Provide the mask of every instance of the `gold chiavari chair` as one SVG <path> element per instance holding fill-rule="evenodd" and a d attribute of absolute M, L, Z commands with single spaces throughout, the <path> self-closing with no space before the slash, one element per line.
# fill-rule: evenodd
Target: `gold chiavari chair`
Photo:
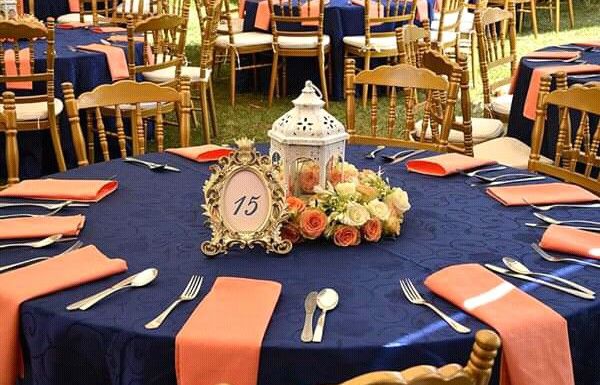
<path fill-rule="evenodd" d="M 138 21 L 160 13 L 165 13 L 161 10 L 168 4 L 162 0 L 126 0 L 120 1 L 109 1 L 110 5 L 108 12 L 110 14 L 109 18 L 112 23 L 119 23 L 123 24 L 127 22 L 129 16 L 133 16 L 134 20 Z M 173 4 L 179 3 L 179 0 L 171 0 Z M 107 1 L 105 0 L 92 0 L 95 1 Z"/>
<path fill-rule="evenodd" d="M 164 148 L 164 130 L 165 114 L 170 110 L 163 107 L 175 104 L 178 115 L 180 146 L 189 146 L 190 138 L 190 122 L 191 104 L 189 79 L 184 77 L 181 82 L 181 89 L 177 89 L 146 82 L 138 82 L 127 80 L 100 86 L 75 98 L 72 83 L 63 83 L 63 90 L 65 97 L 65 103 L 75 150 L 79 166 L 85 166 L 94 161 L 95 149 L 95 134 L 97 134 L 104 162 L 110 160 L 108 137 L 116 138 L 121 158 L 127 157 L 127 141 L 132 141 L 132 148 L 137 149 L 137 154 L 143 154 L 147 147 L 146 143 L 147 133 L 147 121 L 152 120 L 155 124 L 155 133 L 158 152 L 162 152 Z M 84 137 L 80 122 L 80 112 L 86 112 L 86 137 Z M 116 131 L 109 131 L 106 127 L 106 118 L 114 120 Z M 126 116 L 131 116 L 131 135 L 126 135 L 126 124 L 125 120 Z M 115 111 L 107 116 L 102 113 L 106 111 Z M 153 109 L 147 109 L 147 105 L 152 105 Z"/>
<path fill-rule="evenodd" d="M 484 110 L 486 117 L 497 118 L 507 123 L 512 103 L 512 95 L 508 93 L 510 84 L 517 65 L 515 20 L 511 4 L 508 11 L 497 8 L 490 8 L 475 11 L 475 21 L 478 40 L 478 49 L 481 79 L 483 88 Z M 511 70 L 505 76 L 493 82 L 491 81 L 499 76 L 491 77 L 490 72 L 496 69 L 505 71 L 506 67 Z"/>
<path fill-rule="evenodd" d="M 17 122 L 15 102 L 15 95 L 11 92 L 4 92 L 2 95 L 2 112 L 0 112 L 0 132 L 4 132 L 5 138 L 5 152 L 7 172 L 7 182 L 9 186 L 19 182 L 19 155 L 17 137 Z M 0 185 L 0 190 L 3 188 Z"/>
<path fill-rule="evenodd" d="M 600 195 L 600 125 L 596 119 L 595 128 L 592 124 L 593 117 L 600 115 L 600 82 L 595 82 L 584 85 L 578 84 L 565 89 L 558 86 L 556 91 L 550 92 L 551 76 L 546 76 L 542 78 L 537 106 L 535 123 L 532 135 L 532 149 L 529 164 L 529 169 L 553 176 L 571 183 L 579 185 Z M 558 107 L 560 124 L 556 144 L 556 152 L 553 162 L 545 162 L 540 154 L 544 135 L 547 135 L 546 126 L 548 111 L 551 106 Z M 579 121 L 576 129 L 572 129 L 572 115 L 575 111 L 579 114 Z M 561 73 L 562 78 L 566 79 L 566 74 Z"/>
<path fill-rule="evenodd" d="M 90 25 L 97 25 L 101 22 L 107 22 L 110 16 L 109 11 L 115 2 L 115 5 L 118 0 L 79 0 L 79 12 L 72 12 L 59 16 L 56 20 L 56 24 L 74 23 L 81 22 Z"/>
<path fill-rule="evenodd" d="M 61 143 L 57 117 L 62 111 L 64 106 L 60 99 L 55 98 L 54 81 L 55 30 L 53 18 L 49 18 L 46 26 L 40 22 L 12 20 L 0 21 L 0 41 L 9 43 L 0 44 L 0 64 L 1 70 L 0 81 L 9 91 L 13 84 L 31 82 L 32 86 L 43 83 L 46 89 L 46 94 L 26 96 L 20 96 L 16 98 L 17 130 L 22 131 L 32 131 L 49 130 L 59 171 L 67 171 Z M 35 42 L 38 38 L 47 40 L 46 57 L 46 67 L 44 71 L 36 71 L 35 65 L 36 47 Z M 16 69 L 16 74 L 7 76 L 7 55 L 10 51 L 14 56 L 14 65 Z M 22 73 L 21 68 L 28 65 L 31 73 Z"/>
<path fill-rule="evenodd" d="M 436 74 L 428 69 L 415 67 L 408 64 L 400 64 L 392 66 L 386 65 L 373 70 L 365 70 L 356 74 L 354 59 L 347 59 L 345 70 L 346 110 L 346 126 L 349 134 L 351 143 L 374 145 L 384 144 L 388 146 L 404 147 L 429 150 L 439 152 L 458 151 L 463 153 L 463 149 L 448 143 L 448 137 L 453 124 L 455 107 L 460 80 L 460 71 L 455 71 L 450 79 L 445 76 Z M 421 90 L 427 94 L 426 110 L 427 120 L 436 122 L 430 125 L 440 130 L 432 135 L 432 140 L 427 141 L 424 135 L 418 142 L 412 138 L 411 134 L 415 129 L 414 106 L 412 105 L 413 93 L 412 89 Z M 372 88 L 370 104 L 370 128 L 368 133 L 358 133 L 355 126 L 356 114 L 355 96 L 356 86 L 368 85 Z M 384 125 L 381 130 L 378 123 L 379 111 L 379 102 L 377 94 L 377 87 L 390 87 L 389 104 Z M 398 89 L 404 89 L 406 110 L 406 123 L 403 131 L 398 128 L 397 97 Z"/>
<path fill-rule="evenodd" d="M 230 102 L 233 107 L 235 105 L 236 85 L 236 80 L 237 72 L 247 70 L 252 70 L 255 88 L 257 83 L 257 69 L 271 67 L 273 62 L 263 63 L 257 63 L 257 54 L 272 52 L 273 37 L 270 33 L 256 32 L 258 31 L 242 32 L 238 26 L 243 19 L 236 17 L 239 12 L 235 9 L 231 9 L 231 5 L 229 1 L 222 1 L 221 21 L 218 31 L 219 34 L 215 43 L 215 56 L 223 59 L 219 62 L 229 61 L 230 67 Z M 241 58 L 250 56 L 251 60 L 251 64 L 242 64 Z"/>
<path fill-rule="evenodd" d="M 518 14 L 521 21 L 520 25 L 520 29 L 522 30 L 523 22 L 523 17 L 525 13 L 531 14 L 532 30 L 536 39 L 538 35 L 538 24 L 537 13 L 536 0 L 488 0 L 488 5 L 501 8 L 505 10 L 511 10 L 513 13 L 516 22 L 517 14 Z"/>
<path fill-rule="evenodd" d="M 544 0 L 546 1 L 536 0 L 535 5 L 538 10 L 545 9 L 549 11 L 550 19 L 552 23 L 552 20 L 555 24 L 555 30 L 557 33 L 560 32 L 560 12 L 561 0 Z M 575 26 L 575 16 L 574 11 L 573 0 L 566 0 L 566 4 L 568 8 L 570 28 L 573 29 Z M 523 12 L 521 12 L 520 17 L 520 25 L 524 24 L 523 23 Z M 525 4 L 525 8 L 531 11 L 527 6 L 530 4 Z"/>
<path fill-rule="evenodd" d="M 464 0 L 442 0 L 440 14 L 434 16 L 434 20 L 431 24 L 431 38 L 435 47 L 441 52 L 445 52 L 449 50 L 454 51 L 455 55 L 458 52 L 460 35 L 460 30 L 462 18 L 464 11 Z"/>
<path fill-rule="evenodd" d="M 501 341 L 498 335 L 490 330 L 479 330 L 475 336 L 475 341 L 468 362 L 464 367 L 457 364 L 449 364 L 439 368 L 428 365 L 415 366 L 400 372 L 382 371 L 369 373 L 356 377 L 341 384 L 342 385 L 489 385 L 491 374 Z"/>
<path fill-rule="evenodd" d="M 299 0 L 295 3 L 288 0 L 268 0 L 271 16 L 271 26 L 273 38 L 273 59 L 268 100 L 271 107 L 277 81 L 280 57 L 282 61 L 282 91 L 286 95 L 287 75 L 286 57 L 314 57 L 318 59 L 318 69 L 322 89 L 327 109 L 329 105 L 328 88 L 331 88 L 331 38 L 323 33 L 324 7 L 324 0 L 307 0 L 303 2 Z M 290 31 L 284 26 L 297 25 L 302 27 L 302 31 Z M 330 76 L 326 78 L 327 68 Z M 328 65 L 326 61 L 326 55 L 328 59 Z"/>
<path fill-rule="evenodd" d="M 364 3 L 364 16 L 365 34 L 357 36 L 347 36 L 343 38 L 344 46 L 344 54 L 345 58 L 352 57 L 360 57 L 364 59 L 364 70 L 370 69 L 371 58 L 396 58 L 398 54 L 395 33 L 390 27 L 388 31 L 383 31 L 377 32 L 372 29 L 376 27 L 386 29 L 385 26 L 395 26 L 401 23 L 413 23 L 417 8 L 416 1 L 410 0 L 391 0 L 387 1 L 377 0 L 366 0 Z M 366 107 L 368 96 L 368 86 L 363 86 L 362 101 L 363 107 Z"/>
<path fill-rule="evenodd" d="M 426 18 L 422 23 L 423 27 L 419 27 L 413 24 L 406 25 L 396 29 L 396 40 L 398 53 L 399 63 L 408 64 L 418 67 L 421 67 L 421 58 L 424 52 L 425 52 L 431 48 L 431 42 L 429 26 L 429 22 Z"/>
<path fill-rule="evenodd" d="M 488 0 L 465 0 L 465 8 L 461 20 L 460 28 L 459 51 L 470 55 L 472 75 L 471 79 L 473 82 L 471 87 L 475 87 L 476 71 L 476 62 L 475 64 L 477 36 L 474 19 L 475 10 L 484 10 L 487 6 Z"/>

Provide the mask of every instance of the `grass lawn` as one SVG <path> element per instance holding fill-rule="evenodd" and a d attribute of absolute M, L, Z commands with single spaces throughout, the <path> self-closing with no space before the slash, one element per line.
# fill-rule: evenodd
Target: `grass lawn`
<path fill-rule="evenodd" d="M 293 107 L 290 101 L 298 95 L 292 95 L 275 100 L 272 107 L 268 108 L 266 94 L 259 91 L 255 93 L 250 92 L 242 93 L 238 92 L 236 105 L 233 109 L 229 104 L 229 96 L 228 69 L 224 67 L 220 75 L 214 75 L 218 121 L 218 136 L 214 141 L 218 143 L 230 142 L 234 139 L 243 135 L 253 138 L 259 142 L 267 141 L 267 132 L 274 120 Z M 600 23 L 597 18 L 600 13 L 600 0 L 575 0 L 575 29 L 569 29 L 566 5 L 561 7 L 563 11 L 561 18 L 561 32 L 557 34 L 553 31 L 554 27 L 550 20 L 549 12 L 543 10 L 538 13 L 540 35 L 536 40 L 531 32 L 530 23 L 527 17 L 522 31 L 518 35 L 517 47 L 519 55 L 547 46 L 578 41 L 588 39 L 600 39 Z M 195 13 L 191 15 L 187 49 L 188 57 L 193 63 L 197 63 L 199 50 L 198 43 L 200 39 L 197 19 Z M 481 114 L 482 99 L 480 78 L 476 78 L 476 88 L 472 90 L 472 100 L 475 105 L 474 110 L 475 115 Z M 343 122 L 345 118 L 345 105 L 343 101 L 338 102 L 332 101 L 330 107 L 330 112 Z M 368 127 L 367 113 L 358 113 L 357 127 Z M 193 128 L 192 144 L 202 143 L 200 130 Z M 177 134 L 173 133 L 167 137 L 168 145 L 176 145 Z M 398 105 L 402 109 L 402 102 Z M 382 103 L 388 104 L 383 99 Z"/>

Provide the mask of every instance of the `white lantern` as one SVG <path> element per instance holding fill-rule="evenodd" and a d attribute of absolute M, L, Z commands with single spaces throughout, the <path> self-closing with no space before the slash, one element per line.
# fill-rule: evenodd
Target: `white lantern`
<path fill-rule="evenodd" d="M 311 81 L 307 81 L 301 95 L 293 101 L 294 108 L 275 121 L 268 133 L 271 140 L 270 151 L 271 159 L 281 165 L 288 189 L 288 194 L 299 196 L 312 194 L 314 186 L 326 187 L 329 172 L 336 162 L 344 161 L 346 140 L 350 136 L 346 133 L 344 125 L 325 110 L 321 92 Z"/>

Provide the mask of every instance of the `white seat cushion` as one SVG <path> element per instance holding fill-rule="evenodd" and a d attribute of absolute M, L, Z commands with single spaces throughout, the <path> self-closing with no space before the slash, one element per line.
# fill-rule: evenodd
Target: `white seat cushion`
<path fill-rule="evenodd" d="M 492 97 L 491 102 L 491 110 L 502 115 L 509 115 L 512 103 L 513 95 L 507 94 L 496 97 Z"/>
<path fill-rule="evenodd" d="M 370 41 L 371 47 L 377 51 L 397 50 L 397 42 L 395 36 L 391 36 L 389 37 L 381 37 L 371 38 Z M 360 48 L 366 47 L 366 38 L 363 34 L 362 36 L 347 36 L 343 38 L 344 44 L 350 46 Z"/>
<path fill-rule="evenodd" d="M 139 9 L 140 0 L 126 0 L 122 3 L 117 6 L 117 11 L 119 14 L 124 13 L 130 13 L 130 9 L 132 14 L 137 14 Z M 143 13 L 150 13 L 150 0 L 143 0 Z"/>
<path fill-rule="evenodd" d="M 442 43 L 447 43 L 455 41 L 457 37 L 457 33 L 452 31 L 443 31 L 442 39 Z M 431 34 L 431 40 L 432 42 L 436 42 L 438 38 L 438 31 L 433 31 L 432 29 Z"/>
<path fill-rule="evenodd" d="M 278 41 L 279 47 L 286 49 L 307 49 L 316 48 L 318 43 L 317 37 L 311 36 L 279 36 Z M 322 43 L 324 47 L 329 46 L 330 42 L 330 37 L 327 35 L 323 35 Z"/>
<path fill-rule="evenodd" d="M 56 21 L 58 24 L 71 23 L 76 23 L 80 22 L 80 14 L 78 13 L 71 13 L 63 15 L 62 15 L 57 18 Z M 89 25 L 93 24 L 93 17 L 91 14 L 87 14 L 85 15 L 84 16 L 84 23 Z M 98 15 L 98 19 L 100 20 L 104 19 L 104 17 L 100 15 Z"/>
<path fill-rule="evenodd" d="M 531 148 L 527 145 L 517 139 L 510 137 L 500 137 L 474 146 L 474 156 L 475 158 L 496 160 L 498 163 L 520 169 L 527 169 Z M 541 161 L 545 163 L 551 163 L 551 160 L 542 156 Z"/>
<path fill-rule="evenodd" d="M 162 83 L 174 80 L 175 76 L 175 67 L 171 66 L 166 68 L 148 72 L 143 73 L 144 80 L 156 83 Z M 196 82 L 200 81 L 200 67 L 190 66 L 182 66 L 181 69 L 181 74 L 189 77 L 192 82 Z"/>
<path fill-rule="evenodd" d="M 502 136 L 504 133 L 504 125 L 500 120 L 483 118 L 471 118 L 472 128 L 473 143 L 478 144 Z M 450 143 L 457 144 L 464 143 L 464 136 L 462 132 L 457 130 L 451 130 L 448 139 Z M 419 120 L 415 126 L 417 127 L 414 133 L 418 139 L 420 136 L 422 125 L 422 120 Z M 431 140 L 431 131 L 427 129 L 425 136 L 427 140 Z M 456 119 L 457 123 L 462 123 L 462 116 L 458 116 Z"/>
<path fill-rule="evenodd" d="M 271 45 L 273 41 L 273 38 L 271 34 L 258 32 L 244 32 L 240 33 L 237 33 L 233 35 L 234 46 L 239 47 L 245 47 L 263 45 Z M 225 48 L 229 46 L 229 35 L 219 35 L 216 40 L 215 45 L 220 48 Z"/>
<path fill-rule="evenodd" d="M 42 102 L 28 103 L 16 103 L 16 109 L 17 121 L 31 121 L 44 120 L 48 119 L 48 106 L 47 102 L 43 101 Z M 63 110 L 63 102 L 59 99 L 55 98 L 54 101 L 55 111 L 55 115 L 58 116 Z M 0 103 L 0 112 L 3 112 L 3 107 Z"/>

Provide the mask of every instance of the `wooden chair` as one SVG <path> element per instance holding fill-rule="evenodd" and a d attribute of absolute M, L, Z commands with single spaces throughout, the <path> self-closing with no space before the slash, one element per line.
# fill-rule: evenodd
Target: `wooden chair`
<path fill-rule="evenodd" d="M 4 132 L 5 138 L 5 152 L 7 172 L 7 180 L 8 186 L 19 182 L 19 155 L 17 137 L 17 122 L 15 102 L 15 95 L 11 92 L 4 92 L 2 95 L 2 103 L 3 107 L 0 113 L 0 132 Z M 0 191 L 2 188 L 0 185 Z"/>
<path fill-rule="evenodd" d="M 537 10 L 544 9 L 548 10 L 549 12 L 551 22 L 553 21 L 555 25 L 555 30 L 557 33 L 560 32 L 560 12 L 561 0 L 549 0 L 543 1 L 537 0 L 536 5 Z M 575 18 L 574 11 L 573 0 L 565 0 L 568 7 L 570 28 L 573 29 L 575 26 Z M 523 23 L 523 11 L 520 17 L 520 25 L 524 24 Z"/>
<path fill-rule="evenodd" d="M 372 58 L 382 58 L 395 59 L 398 55 L 395 33 L 393 27 L 403 23 L 413 23 L 415 18 L 417 8 L 414 0 L 392 0 L 388 1 L 376 0 L 369 0 L 364 2 L 364 16 L 365 34 L 357 36 L 347 36 L 343 38 L 344 46 L 344 54 L 345 58 L 354 57 L 360 57 L 364 59 L 364 69 L 369 71 Z M 368 96 L 368 86 L 363 86 L 362 101 L 363 107 L 366 107 Z M 386 31 L 375 32 L 381 29 L 388 29 Z"/>
<path fill-rule="evenodd" d="M 510 84 L 517 67 L 515 19 L 511 4 L 508 11 L 497 8 L 490 8 L 475 11 L 475 22 L 478 39 L 478 52 L 484 100 L 485 117 L 496 118 L 506 123 L 509 117 L 512 103 L 512 95 L 508 94 Z M 510 73 L 496 81 L 490 81 L 498 76 L 491 77 L 490 72 L 496 68 L 504 70 L 509 67 Z"/>
<path fill-rule="evenodd" d="M 431 48 L 431 42 L 429 26 L 429 21 L 426 19 L 422 21 L 423 27 L 417 27 L 416 25 L 410 24 L 396 29 L 396 39 L 399 63 L 408 64 L 418 67 L 421 67 L 421 58 L 424 53 Z"/>
<path fill-rule="evenodd" d="M 167 2 L 160 0 L 125 0 L 121 1 L 117 0 L 116 1 L 112 1 L 108 10 L 110 22 L 115 23 L 120 23 L 122 24 L 127 23 L 129 16 L 133 16 L 134 21 L 139 21 L 158 14 L 167 12 L 161 10 L 167 6 Z M 175 0 L 171 2 L 176 6 L 180 3 L 181 0 Z M 107 1 L 105 0 L 92 0 L 95 1 Z"/>
<path fill-rule="evenodd" d="M 428 365 L 416 366 L 399 372 L 383 371 L 368 373 L 344 382 L 340 385 L 488 385 L 490 380 L 492 370 L 501 342 L 497 334 L 489 330 L 479 330 L 475 336 L 475 341 L 468 362 L 464 367 L 457 364 L 451 364 L 438 368 Z"/>
<path fill-rule="evenodd" d="M 535 38 L 539 37 L 538 36 L 538 22 L 537 15 L 536 0 L 488 0 L 488 5 L 501 8 L 505 10 L 512 10 L 514 16 L 515 22 L 518 14 L 521 21 L 520 27 L 522 30 L 523 22 L 523 17 L 525 13 L 530 14 L 531 16 L 532 28 Z"/>
<path fill-rule="evenodd" d="M 433 44 L 440 52 L 453 51 L 455 56 L 456 56 L 459 47 L 460 31 L 461 23 L 464 11 L 465 0 L 442 0 L 440 14 L 434 15 L 434 19 L 431 25 L 431 37 Z"/>
<path fill-rule="evenodd" d="M 116 138 L 121 158 L 127 157 L 127 140 L 131 141 L 133 149 L 138 149 L 137 154 L 143 154 L 147 147 L 146 143 L 147 133 L 147 121 L 152 120 L 155 124 L 155 134 L 158 152 L 162 152 L 164 148 L 164 115 L 169 111 L 162 106 L 174 104 L 178 106 L 176 110 L 178 114 L 180 146 L 190 146 L 190 121 L 191 105 L 189 79 L 184 77 L 179 90 L 173 88 L 146 82 L 141 83 L 129 80 L 125 80 L 110 84 L 100 86 L 75 98 L 73 87 L 71 83 L 63 83 L 62 87 L 65 97 L 65 103 L 75 150 L 79 166 L 85 166 L 94 161 L 95 149 L 95 134 L 97 134 L 104 162 L 110 160 L 108 137 Z M 80 122 L 80 114 L 83 110 L 86 115 L 86 137 L 84 137 Z M 126 116 L 131 116 L 131 134 L 126 136 L 125 121 Z M 107 118 L 115 121 L 116 132 L 109 131 L 106 127 Z M 114 114 L 104 115 L 103 111 L 114 111 Z M 153 105 L 152 109 L 146 108 L 149 104 Z"/>
<path fill-rule="evenodd" d="M 16 97 L 17 131 L 32 131 L 49 130 L 59 171 L 67 171 L 61 143 L 57 117 L 63 111 L 63 104 L 61 100 L 54 97 L 54 70 L 55 38 L 54 20 L 49 18 L 46 26 L 40 22 L 11 20 L 5 21 L 0 21 L 0 41 L 11 41 L 11 52 L 14 52 L 14 63 L 18 73 L 11 76 L 6 75 L 7 71 L 6 56 L 9 52 L 5 44 L 0 44 L 0 66 L 1 70 L 0 83 L 10 90 L 13 83 L 25 83 L 30 82 L 34 85 L 44 84 L 47 92 L 41 95 L 23 96 Z M 44 71 L 36 71 L 35 66 L 36 46 L 34 41 L 38 39 L 46 39 L 47 43 L 46 54 L 46 67 Z M 28 64 L 31 69 L 31 74 L 21 73 L 20 67 Z M 29 49 L 28 58 L 21 49 Z"/>
<path fill-rule="evenodd" d="M 56 20 L 57 24 L 74 23 L 81 22 L 90 25 L 97 25 L 101 22 L 108 22 L 110 18 L 110 10 L 113 6 L 113 2 L 116 6 L 118 0 L 79 0 L 79 12 L 72 12 L 59 16 Z"/>
<path fill-rule="evenodd" d="M 374 70 L 365 70 L 355 74 L 355 64 L 353 59 L 347 59 L 345 69 L 346 111 L 346 124 L 347 130 L 350 135 L 350 142 L 358 144 L 397 146 L 442 152 L 455 151 L 463 152 L 465 150 L 448 143 L 448 137 L 453 124 L 455 107 L 460 80 L 460 71 L 455 71 L 450 79 L 436 74 L 428 69 L 415 67 L 408 64 L 389 65 L 381 66 Z M 417 142 L 411 137 L 411 133 L 415 130 L 414 107 L 412 102 L 414 93 L 411 89 L 424 91 L 427 95 L 426 100 L 426 120 L 434 122 L 430 125 L 436 130 L 433 134 L 431 140 L 426 140 L 424 135 Z M 356 85 L 371 85 L 372 91 L 370 106 L 370 129 L 368 133 L 357 133 L 355 123 L 355 116 L 356 112 L 355 99 Z M 389 104 L 385 121 L 384 127 L 380 129 L 378 123 L 379 112 L 377 90 L 377 86 L 390 88 Z M 398 129 L 397 98 L 397 90 L 400 88 L 404 89 L 406 110 L 406 124 L 403 130 Z M 445 98 L 443 106 L 441 100 L 442 94 Z"/>
<path fill-rule="evenodd" d="M 318 61 L 318 68 L 320 79 L 320 84 L 327 108 L 329 107 L 328 88 L 331 88 L 331 38 L 323 33 L 324 7 L 324 0 L 306 0 L 300 7 L 294 6 L 287 0 L 268 0 L 271 16 L 271 26 L 273 38 L 273 59 L 268 100 L 271 107 L 277 81 L 280 57 L 282 61 L 283 94 L 286 94 L 287 82 L 287 72 L 286 57 L 315 57 Z M 289 30 L 291 26 L 296 27 L 294 31 Z M 326 55 L 329 59 L 329 64 L 326 63 Z M 327 68 L 330 76 L 326 78 Z M 303 15 L 302 8 L 306 10 Z"/>
<path fill-rule="evenodd" d="M 218 35 L 215 44 L 215 57 L 223 59 L 219 62 L 224 64 L 228 59 L 230 66 L 230 102 L 233 107 L 235 105 L 236 87 L 236 80 L 237 72 L 247 70 L 252 70 L 255 88 L 257 84 L 257 69 L 261 68 L 272 67 L 272 61 L 265 63 L 257 63 L 257 54 L 266 53 L 271 53 L 273 48 L 273 37 L 270 33 L 266 33 L 254 31 L 250 32 L 243 32 L 237 25 L 241 19 L 237 17 L 238 13 L 238 9 L 231 9 L 231 5 L 229 1 L 222 1 L 221 22 L 218 29 Z M 242 64 L 242 57 L 250 56 L 251 60 L 251 64 Z M 199 0 L 195 2 L 199 8 L 200 1 Z"/>
<path fill-rule="evenodd" d="M 459 46 L 457 50 L 468 55 L 470 59 L 472 75 L 471 78 L 472 82 L 471 86 L 475 88 L 476 70 L 476 62 L 475 64 L 476 50 L 477 36 L 474 19 L 475 10 L 484 10 L 487 6 L 488 0 L 465 0 L 465 9 L 461 18 Z"/>
<path fill-rule="evenodd" d="M 535 123 L 532 136 L 532 149 L 529 161 L 529 169 L 553 176 L 571 183 L 579 185 L 595 193 L 600 195 L 600 125 L 596 119 L 595 127 L 591 125 L 593 115 L 600 116 L 600 83 L 596 82 L 584 85 L 578 84 L 566 89 L 558 86 L 556 91 L 550 92 L 551 76 L 546 76 L 542 78 L 537 106 Z M 544 137 L 548 111 L 551 106 L 558 107 L 560 124 L 558 135 L 556 139 L 556 153 L 553 162 L 549 163 L 544 161 L 540 154 L 542 143 Z M 577 112 L 580 116 L 577 128 L 573 130 L 571 125 L 573 121 L 572 112 Z M 566 74 L 561 74 L 566 80 Z"/>

